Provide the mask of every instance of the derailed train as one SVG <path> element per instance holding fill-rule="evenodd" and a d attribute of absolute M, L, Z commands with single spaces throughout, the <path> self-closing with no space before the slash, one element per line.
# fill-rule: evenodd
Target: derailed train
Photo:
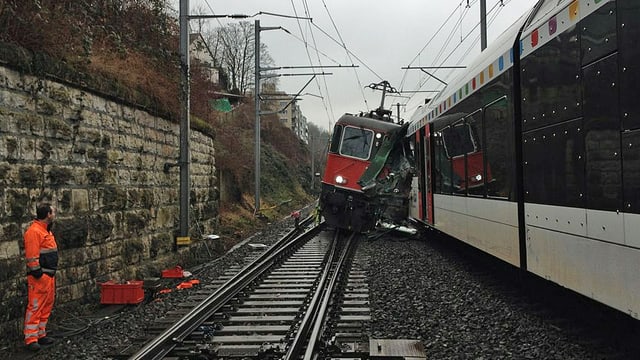
<path fill-rule="evenodd" d="M 345 115 L 336 123 L 325 170 L 320 201 L 321 212 L 329 225 L 357 231 L 371 231 L 379 221 L 401 222 L 408 217 L 477 248 L 508 263 L 640 319 L 640 105 L 636 99 L 640 91 L 640 48 L 633 43 L 640 38 L 640 0 L 540 0 L 486 49 L 459 77 L 413 115 L 408 127 L 386 120 L 385 113 L 374 113 L 363 116 Z"/>
<path fill-rule="evenodd" d="M 392 121 L 389 110 L 384 110 L 381 106 L 378 110 L 358 115 L 345 114 L 335 124 L 322 180 L 322 189 L 319 201 L 321 214 L 328 225 L 358 232 L 366 232 L 373 229 L 382 220 L 393 222 L 406 219 L 408 215 L 408 201 L 412 176 L 414 169 L 409 146 L 409 139 L 405 136 L 409 123 L 401 125 Z"/>
<path fill-rule="evenodd" d="M 407 135 L 412 140 L 417 171 L 413 180 L 410 204 L 410 217 L 533 274 L 556 283 L 640 319 L 640 138 L 640 65 L 640 48 L 636 43 L 640 36 L 640 0 L 541 0 L 506 31 L 438 95 L 414 114 Z"/>

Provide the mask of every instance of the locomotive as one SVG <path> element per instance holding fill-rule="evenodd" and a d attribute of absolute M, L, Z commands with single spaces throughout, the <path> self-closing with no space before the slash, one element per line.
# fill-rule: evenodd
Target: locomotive
<path fill-rule="evenodd" d="M 440 232 L 464 242 L 527 272 L 560 285 L 627 314 L 640 320 L 640 159 L 637 148 L 640 143 L 640 104 L 636 99 L 640 84 L 640 69 L 636 66 L 640 48 L 634 43 L 640 36 L 640 1 L 572 0 L 540 0 L 492 44 L 456 79 L 413 115 L 407 132 L 418 160 L 411 191 L 410 217 Z"/>
<path fill-rule="evenodd" d="M 384 93 L 380 108 L 373 111 L 356 115 L 348 114 L 341 116 L 334 126 L 322 182 L 322 187 L 319 202 L 319 210 L 327 225 L 357 232 L 366 232 L 374 229 L 381 220 L 393 223 L 406 220 L 408 215 L 408 200 L 412 175 L 414 170 L 408 138 L 405 136 L 409 123 L 393 122 L 390 110 L 383 109 Z M 384 82 L 383 86 L 387 87 L 388 83 Z"/>

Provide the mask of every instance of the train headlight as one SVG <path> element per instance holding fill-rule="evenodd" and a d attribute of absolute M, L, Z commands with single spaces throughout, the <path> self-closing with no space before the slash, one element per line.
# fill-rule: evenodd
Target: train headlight
<path fill-rule="evenodd" d="M 477 174 L 475 177 L 475 180 L 479 182 L 480 181 L 482 180 L 482 176 L 481 174 Z"/>
<path fill-rule="evenodd" d="M 347 183 L 347 179 L 340 175 L 339 175 L 335 177 L 335 181 L 338 185 L 339 184 L 343 185 Z"/>

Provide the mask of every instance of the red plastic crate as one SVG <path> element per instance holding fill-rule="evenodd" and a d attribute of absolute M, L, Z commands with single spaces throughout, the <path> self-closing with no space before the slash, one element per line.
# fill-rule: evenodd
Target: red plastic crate
<path fill-rule="evenodd" d="M 161 277 L 164 278 L 183 278 L 184 276 L 184 271 L 180 266 L 176 266 L 175 268 L 164 270 L 161 271 Z"/>
<path fill-rule="evenodd" d="M 131 281 L 121 284 L 110 280 L 104 283 L 101 283 L 101 304 L 137 304 L 143 301 L 144 298 L 143 281 Z"/>

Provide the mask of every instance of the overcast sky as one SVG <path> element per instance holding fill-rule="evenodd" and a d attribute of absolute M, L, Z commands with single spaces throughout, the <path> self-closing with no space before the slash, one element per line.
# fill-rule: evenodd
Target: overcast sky
<path fill-rule="evenodd" d="M 380 105 L 381 93 L 365 87 L 386 79 L 399 91 L 426 91 L 442 89 L 442 84 L 418 70 L 402 70 L 408 66 L 440 66 L 467 65 L 480 51 L 479 33 L 480 0 L 397 0 L 391 1 L 369 0 L 238 0 L 231 1 L 207 0 L 189 0 L 191 13 L 236 14 L 252 15 L 261 12 L 267 12 L 290 16 L 311 17 L 313 22 L 268 15 L 261 15 L 246 21 L 260 20 L 260 27 L 285 27 L 291 34 L 279 30 L 261 31 L 261 42 L 266 45 L 277 66 L 357 65 L 357 68 L 330 68 L 323 70 L 334 75 L 316 77 L 302 92 L 313 94 L 303 96 L 300 106 L 307 119 L 323 129 L 330 129 L 341 114 L 375 109 Z M 500 0 L 487 0 L 489 44 L 512 23 L 535 4 L 535 0 L 503 0 L 503 7 Z M 399 102 L 401 117 L 408 121 L 417 107 L 434 94 L 424 93 L 404 93 L 399 97 L 386 97 L 385 108 L 392 106 L 395 114 Z M 295 94 L 310 80 L 311 76 L 282 76 L 278 87 L 285 92 Z M 446 82 L 463 70 L 427 70 Z M 279 74 L 321 72 L 321 69 L 278 70 Z M 234 20 L 208 20 L 210 27 L 217 27 Z M 177 10 L 179 0 L 175 0 Z"/>

